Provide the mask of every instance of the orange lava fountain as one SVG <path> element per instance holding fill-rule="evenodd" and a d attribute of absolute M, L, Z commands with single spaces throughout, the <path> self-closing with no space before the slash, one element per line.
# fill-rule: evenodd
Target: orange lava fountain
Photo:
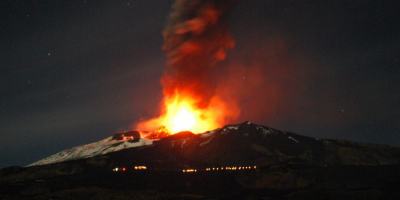
<path fill-rule="evenodd" d="M 196 100 L 189 97 L 182 97 L 177 94 L 177 95 L 170 99 L 164 101 L 165 110 L 163 114 L 157 118 L 142 122 L 137 125 L 137 128 L 143 130 L 154 130 L 160 127 L 164 127 L 171 132 L 171 134 L 177 133 L 183 131 L 189 131 L 195 133 L 201 133 L 221 127 L 228 121 L 230 117 L 234 118 L 241 112 L 234 106 L 229 110 L 227 104 L 219 97 L 215 96 L 211 99 L 208 107 L 203 109 L 196 107 Z"/>

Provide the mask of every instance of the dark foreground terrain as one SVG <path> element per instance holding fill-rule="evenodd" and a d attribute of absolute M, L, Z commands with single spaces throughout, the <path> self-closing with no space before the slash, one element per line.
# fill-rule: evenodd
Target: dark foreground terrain
<path fill-rule="evenodd" d="M 227 171 L 200 171 L 193 173 L 184 173 L 180 171 L 154 170 L 128 170 L 124 172 L 115 172 L 94 167 L 81 161 L 63 163 L 25 168 L 13 167 L 5 168 L 0 171 L 1 179 L 0 191 L 1 199 L 133 199 L 400 199 L 400 164 L 381 166 L 338 166 L 334 167 L 308 166 L 293 164 L 283 164 L 263 167 L 255 170 Z"/>

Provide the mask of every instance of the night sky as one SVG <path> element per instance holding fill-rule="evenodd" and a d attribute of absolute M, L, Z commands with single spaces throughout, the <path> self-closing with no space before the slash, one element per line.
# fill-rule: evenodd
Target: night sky
<path fill-rule="evenodd" d="M 163 41 L 162 34 L 174 0 L 155 0 L 113 1 L 91 0 L 82 1 L 66 0 L 53 1 L 3 0 L 0 5 L 0 168 L 13 165 L 24 166 L 65 149 L 101 140 L 116 132 L 132 129 L 133 125 L 141 120 L 158 116 L 162 97 L 160 81 L 165 65 L 166 57 L 161 48 Z M 210 78 L 217 91 L 228 91 L 229 95 L 240 103 L 241 116 L 231 123 L 249 121 L 281 130 L 319 138 L 347 139 L 356 141 L 387 144 L 400 147 L 400 2 L 393 0 L 316 1 L 286 0 L 237 0 L 229 22 L 232 36 L 236 42 L 235 48 L 229 51 L 227 59 L 213 68 Z"/>

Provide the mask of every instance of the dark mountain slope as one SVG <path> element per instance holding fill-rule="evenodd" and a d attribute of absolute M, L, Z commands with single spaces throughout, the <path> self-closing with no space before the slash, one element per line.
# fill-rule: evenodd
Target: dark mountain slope
<path fill-rule="evenodd" d="M 222 128 L 196 135 L 189 132 L 182 132 L 144 145 L 124 148 L 120 150 L 88 158 L 72 160 L 53 164 L 28 167 L 11 167 L 0 170 L 0 198 L 6 199 L 90 199 L 91 195 L 97 199 L 322 199 L 400 199 L 400 149 L 386 145 L 370 144 L 341 140 L 316 139 L 246 122 L 238 125 L 228 125 Z M 91 149 L 106 149 L 104 145 L 125 144 L 142 140 L 135 131 L 115 134 L 104 142 L 92 144 Z M 251 169 L 232 171 L 225 167 L 251 166 Z M 126 171 L 113 172 L 115 167 L 125 167 Z M 146 166 L 148 170 L 135 170 L 135 166 Z M 184 169 L 196 169 L 193 173 L 183 172 Z M 206 168 L 220 168 L 206 172 Z M 122 143 L 118 140 L 129 138 Z M 97 148 L 96 144 L 100 144 L 102 148 Z"/>
<path fill-rule="evenodd" d="M 151 168 L 157 168 L 174 169 L 178 170 L 188 168 L 196 168 L 203 169 L 207 167 L 252 166 L 263 166 L 284 163 L 291 163 L 324 166 L 349 165 L 376 165 L 400 163 L 400 149 L 391 146 L 383 145 L 360 143 L 344 140 L 334 140 L 318 139 L 299 135 L 293 133 L 280 131 L 270 128 L 245 122 L 237 125 L 230 125 L 212 131 L 197 135 L 186 132 L 179 133 L 162 139 L 156 142 L 151 145 L 134 148 L 126 149 L 108 154 L 107 155 L 120 166 L 128 166 L 145 165 Z"/>

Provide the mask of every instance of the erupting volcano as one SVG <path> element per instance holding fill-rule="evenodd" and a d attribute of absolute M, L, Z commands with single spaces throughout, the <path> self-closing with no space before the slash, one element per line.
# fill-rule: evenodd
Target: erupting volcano
<path fill-rule="evenodd" d="M 203 0 L 197 1 L 181 0 L 177 0 L 173 7 L 175 11 L 170 14 L 166 28 L 163 32 L 164 40 L 163 50 L 167 53 L 167 60 L 165 72 L 161 79 L 164 97 L 162 105 L 163 106 L 161 115 L 157 118 L 141 122 L 135 127 L 140 130 L 153 130 L 162 127 L 168 129 L 171 134 L 183 131 L 190 131 L 194 133 L 199 133 L 221 127 L 232 120 L 238 117 L 240 110 L 234 100 L 215 92 L 215 86 L 209 83 L 209 75 L 213 67 L 220 61 L 225 60 L 227 50 L 234 48 L 234 41 L 230 35 L 227 21 L 228 11 L 233 4 L 233 0 Z"/>

